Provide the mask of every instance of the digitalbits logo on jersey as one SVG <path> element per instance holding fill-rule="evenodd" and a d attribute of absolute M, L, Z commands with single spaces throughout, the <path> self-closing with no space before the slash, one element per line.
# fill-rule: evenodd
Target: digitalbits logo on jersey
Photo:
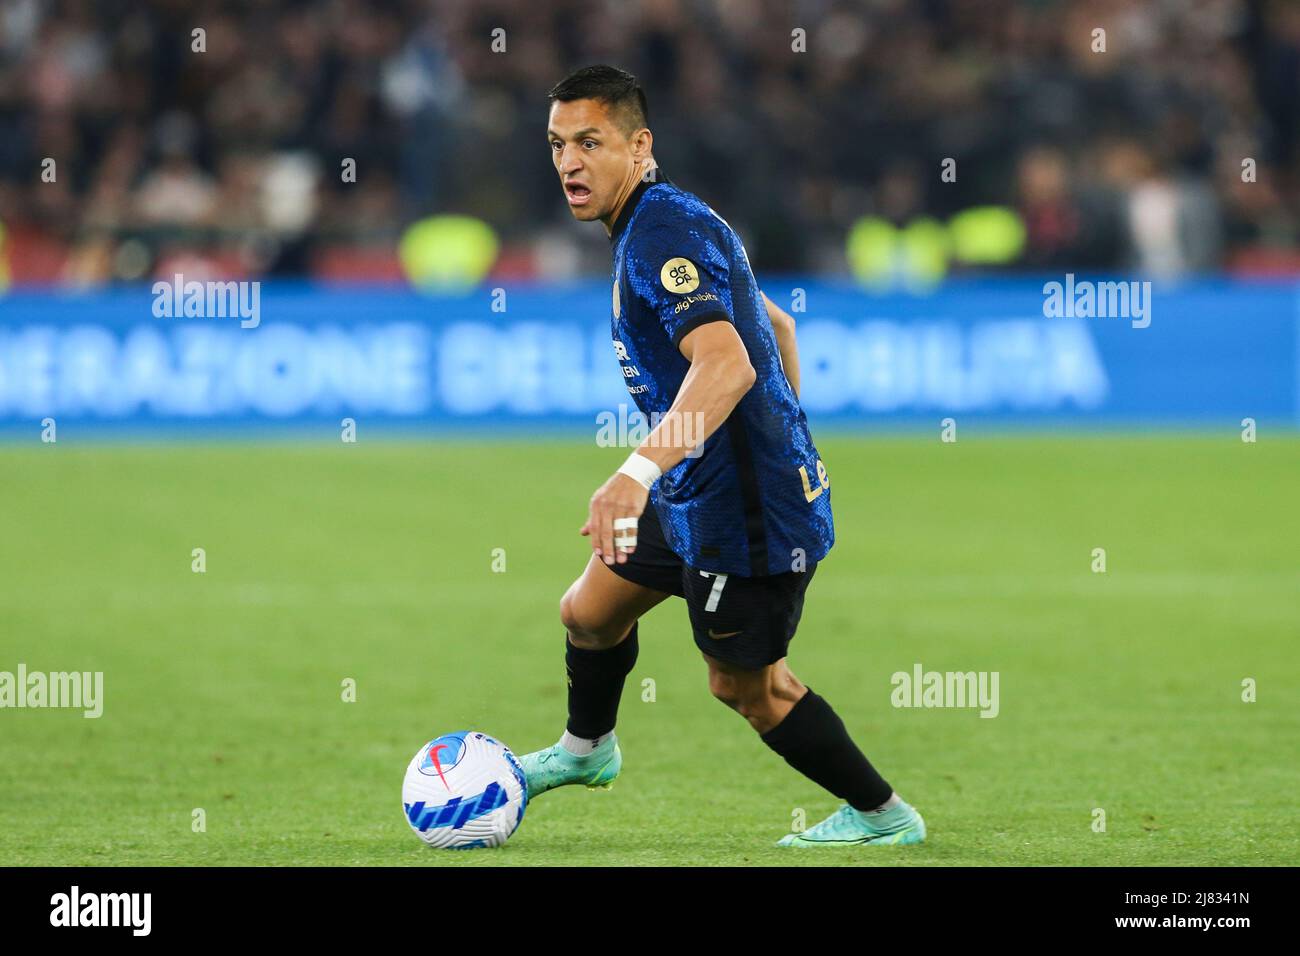
<path fill-rule="evenodd" d="M 482 732 L 461 731 L 441 736 L 424 745 L 409 762 L 403 786 L 403 803 L 406 819 L 416 834 L 431 847 L 451 849 L 501 846 L 512 835 L 523 818 L 527 802 L 527 789 L 522 767 L 508 747 Z"/>
<path fill-rule="evenodd" d="M 684 257 L 674 257 L 665 262 L 661 268 L 660 279 L 663 286 L 668 292 L 683 294 L 692 292 L 698 287 L 700 282 L 698 272 L 692 263 Z"/>

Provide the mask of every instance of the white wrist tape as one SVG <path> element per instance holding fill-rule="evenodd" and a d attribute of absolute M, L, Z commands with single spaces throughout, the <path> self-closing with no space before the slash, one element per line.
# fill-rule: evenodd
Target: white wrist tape
<path fill-rule="evenodd" d="M 617 471 L 626 475 L 641 483 L 648 491 L 654 483 L 662 474 L 661 469 L 651 460 L 634 451 Z"/>

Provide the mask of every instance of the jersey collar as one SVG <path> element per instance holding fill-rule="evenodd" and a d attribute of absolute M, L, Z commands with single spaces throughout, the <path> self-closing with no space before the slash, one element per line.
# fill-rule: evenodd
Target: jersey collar
<path fill-rule="evenodd" d="M 642 178 L 620 211 L 609 236 L 611 243 L 616 243 L 622 233 L 625 229 L 643 194 L 652 187 L 661 183 L 672 183 L 661 168 L 657 167 L 653 170 L 654 178 L 648 181 Z"/>

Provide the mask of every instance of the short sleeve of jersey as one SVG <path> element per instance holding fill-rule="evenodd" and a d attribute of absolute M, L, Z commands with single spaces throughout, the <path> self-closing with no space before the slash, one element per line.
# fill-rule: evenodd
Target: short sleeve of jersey
<path fill-rule="evenodd" d="M 708 228 L 699 228 L 688 220 L 679 226 L 666 216 L 663 220 L 634 223 L 625 258 L 625 269 L 632 294 L 655 315 L 676 348 L 689 332 L 706 323 L 720 320 L 734 322 L 730 292 L 730 263 L 718 240 Z"/>

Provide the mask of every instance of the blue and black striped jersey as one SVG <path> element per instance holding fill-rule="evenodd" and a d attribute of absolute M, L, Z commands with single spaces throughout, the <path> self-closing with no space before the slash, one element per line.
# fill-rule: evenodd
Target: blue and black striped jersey
<path fill-rule="evenodd" d="M 678 349 L 682 338 L 705 322 L 728 321 L 735 326 L 756 372 L 756 382 L 697 456 L 689 457 L 658 479 L 651 495 L 670 547 L 690 567 L 711 572 L 758 576 L 795 571 L 824 557 L 834 540 L 828 476 L 812 440 L 805 415 L 784 374 L 776 338 L 741 241 L 731 227 L 700 199 L 674 185 L 658 170 L 657 181 L 640 183 L 625 205 L 612 229 L 613 259 L 612 335 L 627 387 L 640 411 L 652 419 L 669 411 L 690 365 Z"/>

